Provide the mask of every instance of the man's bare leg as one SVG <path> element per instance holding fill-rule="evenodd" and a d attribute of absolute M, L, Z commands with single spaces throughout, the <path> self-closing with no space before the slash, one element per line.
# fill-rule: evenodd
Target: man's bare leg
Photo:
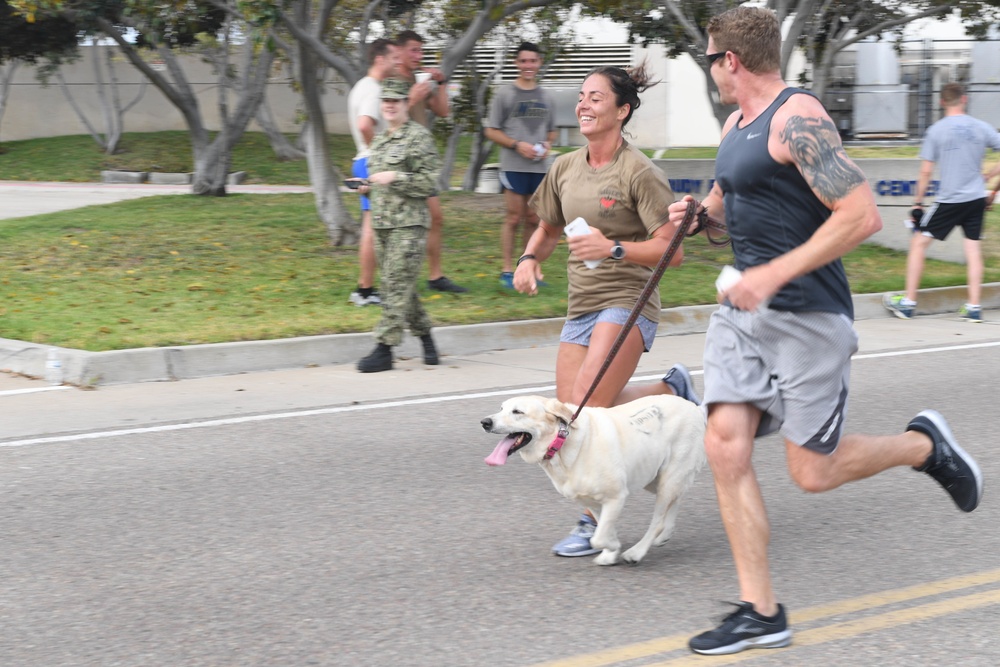
<path fill-rule="evenodd" d="M 427 198 L 427 203 L 431 220 L 431 224 L 427 238 L 426 251 L 428 260 L 429 280 L 435 280 L 442 277 L 441 253 L 443 233 L 443 213 L 439 195 Z"/>
<path fill-rule="evenodd" d="M 712 470 L 723 523 L 730 543 L 739 582 L 741 600 L 752 603 L 757 614 L 773 616 L 778 610 L 768 564 L 768 551 L 770 528 L 763 497 L 752 464 L 754 438 L 761 416 L 760 410 L 746 404 L 714 404 L 710 406 L 705 442 L 709 463 Z"/>
<path fill-rule="evenodd" d="M 977 240 L 964 239 L 963 243 L 967 264 L 968 304 L 980 305 L 980 302 L 984 267 L 981 249 L 981 242 Z"/>
<path fill-rule="evenodd" d="M 502 250 L 502 272 L 514 272 L 514 247 L 519 226 L 523 217 L 523 196 L 505 188 L 504 195 L 506 210 L 501 236 Z"/>

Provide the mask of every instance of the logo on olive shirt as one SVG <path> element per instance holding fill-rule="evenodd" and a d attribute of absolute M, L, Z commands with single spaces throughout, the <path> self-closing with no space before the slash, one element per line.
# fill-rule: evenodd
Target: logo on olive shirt
<path fill-rule="evenodd" d="M 620 199 L 620 193 L 613 191 L 604 191 L 599 198 L 599 216 L 605 218 L 614 216 L 615 212 L 615 207 Z"/>

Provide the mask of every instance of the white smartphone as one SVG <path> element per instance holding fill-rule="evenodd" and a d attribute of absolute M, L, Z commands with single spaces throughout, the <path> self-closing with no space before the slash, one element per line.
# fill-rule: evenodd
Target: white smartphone
<path fill-rule="evenodd" d="M 582 217 L 578 217 L 565 226 L 565 232 L 568 237 L 590 234 L 590 227 Z M 584 260 L 584 264 L 591 269 L 596 268 L 604 260 L 601 259 L 597 260 Z"/>
<path fill-rule="evenodd" d="M 575 236 L 589 234 L 590 232 L 590 228 L 586 221 L 581 217 L 578 217 L 565 226 L 565 232 L 567 236 Z"/>
<path fill-rule="evenodd" d="M 721 293 L 725 291 L 734 284 L 742 279 L 742 273 L 730 265 L 725 265 L 722 270 L 716 281 L 717 292 Z"/>
<path fill-rule="evenodd" d="M 742 273 L 730 265 L 725 265 L 716 281 L 716 286 L 719 293 L 723 292 L 742 279 Z M 758 309 L 766 309 L 769 305 L 771 299 L 767 299 L 759 304 Z"/>

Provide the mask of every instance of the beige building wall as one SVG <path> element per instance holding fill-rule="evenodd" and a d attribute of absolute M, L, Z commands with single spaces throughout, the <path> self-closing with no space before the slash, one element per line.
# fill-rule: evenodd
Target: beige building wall
<path fill-rule="evenodd" d="M 0 123 L 0 140 L 10 141 L 50 136 L 87 134 L 87 130 L 65 97 L 57 80 L 53 77 L 47 86 L 38 81 L 35 67 L 23 65 L 16 70 L 6 112 Z M 102 51 L 109 49 L 117 52 L 117 46 L 81 47 L 81 59 L 64 66 L 62 72 L 76 103 L 98 131 L 104 132 L 103 113 L 98 92 L 93 59 Z M 142 100 L 123 117 L 125 132 L 145 132 L 188 129 L 181 114 L 152 84 L 146 86 Z M 194 56 L 183 56 L 181 60 L 191 86 L 196 92 L 204 119 L 210 130 L 219 129 L 218 98 L 219 87 L 210 66 Z M 299 97 L 290 86 L 290 77 L 280 68 L 276 68 L 267 89 L 267 101 L 284 132 L 298 132 L 297 119 L 301 117 Z M 324 98 L 329 132 L 347 134 L 346 115 L 346 95 L 348 88 L 339 78 L 331 77 Z M 123 105 L 129 103 L 141 89 L 144 76 L 119 54 L 115 59 L 115 72 Z M 250 130 L 260 130 L 253 122 Z M 230 108 L 234 98 L 230 95 Z"/>
<path fill-rule="evenodd" d="M 687 56 L 670 60 L 660 46 L 645 48 L 634 46 L 632 58 L 634 64 L 646 59 L 654 79 L 661 82 L 642 95 L 642 104 L 629 124 L 630 141 L 643 148 L 717 145 L 720 129 L 707 98 L 704 75 L 695 62 Z M 49 136 L 86 134 L 87 130 L 68 102 L 55 78 L 46 86 L 36 79 L 36 68 L 23 65 L 16 70 L 6 113 L 0 122 L 0 141 L 10 141 Z M 81 60 L 65 66 L 62 71 L 76 102 L 96 129 L 104 132 L 103 115 L 92 60 L 107 48 L 117 53 L 117 46 L 81 47 Z M 180 113 L 153 85 L 147 85 L 141 101 L 124 116 L 125 132 L 145 132 L 188 129 Z M 276 66 L 267 90 L 267 102 L 284 132 L 297 132 L 302 115 L 298 93 L 293 90 L 286 70 Z M 218 130 L 218 85 L 209 65 L 194 56 L 182 57 L 185 71 L 198 97 L 204 119 L 210 130 Z M 336 76 L 329 76 L 324 99 L 328 132 L 340 134 L 348 133 L 346 110 L 347 85 Z M 131 101 L 140 89 L 144 77 L 121 56 L 116 55 L 115 70 L 123 103 Z M 565 133 L 569 145 L 582 145 L 582 138 L 573 127 Z M 249 129 L 255 131 L 261 129 L 253 122 Z"/>

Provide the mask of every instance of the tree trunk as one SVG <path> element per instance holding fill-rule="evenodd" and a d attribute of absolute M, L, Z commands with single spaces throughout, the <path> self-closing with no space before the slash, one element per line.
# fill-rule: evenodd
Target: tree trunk
<path fill-rule="evenodd" d="M 265 48 L 255 53 L 250 43 L 246 47 L 244 65 L 240 73 L 243 78 L 238 99 L 231 120 L 212 142 L 209 138 L 209 133 L 204 123 L 197 98 L 185 72 L 171 49 L 162 44 L 156 46 L 156 51 L 166 65 L 170 79 L 153 69 L 138 52 L 133 44 L 127 40 L 117 26 L 102 18 L 97 18 L 96 22 L 102 31 L 116 42 L 125 56 L 167 99 L 182 115 L 188 127 L 194 160 L 193 193 L 199 195 L 224 196 L 232 146 L 239 141 L 260 103 L 274 57 L 273 51 Z"/>
<path fill-rule="evenodd" d="M 829 75 L 832 70 L 833 60 L 836 54 L 832 49 L 825 49 L 819 63 L 814 65 L 811 90 L 822 102 L 828 83 Z"/>
<path fill-rule="evenodd" d="M 300 47 L 299 60 L 299 80 L 308 121 L 303 133 L 310 179 L 315 198 L 318 216 L 326 227 L 331 243 L 336 246 L 357 244 L 359 236 L 359 223 L 352 218 L 345 208 L 341 199 L 338 179 L 331 162 L 324 114 L 320 97 L 319 69 L 315 55 L 305 47 Z"/>
<path fill-rule="evenodd" d="M 478 185 L 479 175 L 485 162 L 488 157 L 493 146 L 492 142 L 486 139 L 481 128 L 472 136 L 472 143 L 470 149 L 470 155 L 468 167 L 463 182 L 463 190 L 470 191 L 474 191 Z"/>
<path fill-rule="evenodd" d="M 0 125 L 4 115 L 9 97 L 9 93 L 14 74 L 20 63 L 16 60 L 14 60 L 0 66 Z"/>
<path fill-rule="evenodd" d="M 108 143 L 94 127 L 77 103 L 70 90 L 61 71 L 57 70 L 55 75 L 62 93 L 79 120 L 93 139 L 106 154 L 111 154 L 108 150 Z M 98 81 L 95 87 L 98 98 L 103 106 L 106 104 L 102 82 Z"/>
<path fill-rule="evenodd" d="M 450 191 L 451 174 L 453 170 L 459 141 L 464 129 L 464 123 L 455 121 L 446 143 L 445 153 L 442 160 L 442 168 L 439 176 L 438 185 L 439 192 L 446 192 Z"/>
<path fill-rule="evenodd" d="M 193 140 L 192 147 L 194 158 L 194 174 L 192 188 L 193 194 L 207 196 L 225 196 L 229 154 L 222 151 L 222 142 L 218 141 L 221 134 L 215 140 L 207 144 L 197 145 Z"/>
<path fill-rule="evenodd" d="M 116 153 L 118 144 L 124 131 L 124 115 L 142 100 L 149 80 L 143 79 L 135 96 L 128 104 L 123 106 L 121 101 L 119 84 L 113 61 L 113 51 L 106 49 L 106 59 L 112 96 L 113 112 L 113 120 L 112 127 L 108 130 L 106 153 L 110 155 Z"/>
<path fill-rule="evenodd" d="M 236 87 L 240 94 L 235 108 L 231 114 L 225 96 L 229 85 L 220 85 L 220 115 L 223 121 L 221 130 L 209 145 L 209 150 L 199 153 L 195 143 L 195 168 L 192 192 L 199 195 L 224 196 L 231 163 L 232 148 L 238 143 L 258 108 L 263 97 L 274 56 L 273 52 L 267 49 L 256 52 L 248 44 L 244 52 L 244 60 L 240 69 L 242 80 Z M 230 69 L 227 65 L 219 75 L 226 78 Z"/>
<path fill-rule="evenodd" d="M 475 118 L 479 120 L 474 124 L 475 132 L 473 137 L 468 168 L 463 183 L 463 190 L 474 191 L 478 184 L 480 171 L 492 148 L 493 143 L 486 139 L 481 119 L 486 118 L 488 114 L 486 96 L 491 83 L 502 70 L 504 64 L 502 59 L 498 58 L 492 70 L 484 77 L 479 77 L 473 64 L 473 75 L 467 85 L 475 85 L 474 99 L 475 107 Z M 510 44 L 505 40 L 501 45 L 501 52 L 506 53 Z M 542 72 L 546 69 L 547 65 L 543 65 Z"/>
<path fill-rule="evenodd" d="M 124 116 L 143 96 L 148 82 L 143 79 L 136 97 L 126 106 L 122 105 L 119 90 L 119 83 L 113 63 L 114 50 L 108 47 L 102 47 L 100 51 L 93 53 L 93 62 L 95 82 L 94 90 L 99 101 L 104 119 L 104 130 L 103 135 L 97 130 L 77 103 L 60 70 L 56 70 L 55 74 L 64 97 L 74 111 L 77 117 L 97 144 L 108 156 L 115 153 L 124 129 Z M 105 66 L 107 70 L 107 80 L 105 80 Z"/>
<path fill-rule="evenodd" d="M 296 148 L 279 129 L 269 106 L 265 95 L 264 99 L 258 109 L 255 119 L 267 136 L 271 148 L 277 158 L 282 161 L 302 160 L 306 155 L 305 151 Z"/>

